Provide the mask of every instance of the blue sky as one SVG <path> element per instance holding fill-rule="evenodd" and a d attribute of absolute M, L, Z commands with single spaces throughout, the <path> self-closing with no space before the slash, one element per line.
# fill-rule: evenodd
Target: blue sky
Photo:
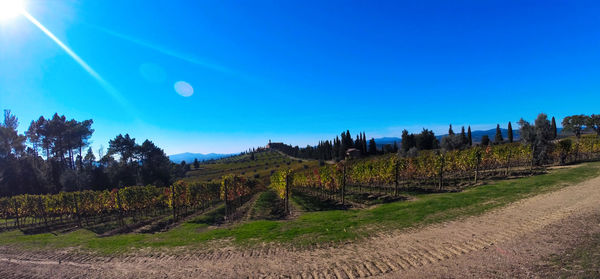
<path fill-rule="evenodd" d="M 303 145 L 316 143 L 319 139 L 332 138 L 342 130 L 366 131 L 368 137 L 399 136 L 403 128 L 416 132 L 425 127 L 444 133 L 448 126 L 470 125 L 476 129 L 490 128 L 523 118 L 532 120 L 540 111 L 561 118 L 567 115 L 599 113 L 600 65 L 600 1 L 184 1 L 45 1 L 25 0 L 26 10 L 92 68 L 105 83 L 96 79 L 35 25 L 23 16 L 0 22 L 0 108 L 12 110 L 20 119 L 22 130 L 41 115 L 50 116 L 55 112 L 80 120 L 93 118 L 96 131 L 92 139 L 95 151 L 119 133 L 128 133 L 139 140 L 150 138 L 169 154 L 188 151 L 230 153 L 265 144 L 269 139 Z M 193 87 L 193 95 L 184 98 L 175 91 L 174 83 L 182 81 Z"/>

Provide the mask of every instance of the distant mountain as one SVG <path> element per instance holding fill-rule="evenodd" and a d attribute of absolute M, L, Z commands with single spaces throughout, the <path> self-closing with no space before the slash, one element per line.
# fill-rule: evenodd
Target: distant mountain
<path fill-rule="evenodd" d="M 196 159 L 198 159 L 198 161 L 204 161 L 213 159 L 217 159 L 232 156 L 237 154 L 220 154 L 212 153 L 206 154 L 196 153 L 192 153 L 186 152 L 188 153 L 183 153 L 171 155 L 169 155 L 170 160 L 173 162 L 177 163 L 181 163 L 182 161 L 186 161 L 186 163 L 191 163 Z"/>
<path fill-rule="evenodd" d="M 485 135 L 487 135 L 491 141 L 494 141 L 496 133 L 496 129 L 494 127 L 493 129 L 472 131 L 472 138 L 473 142 L 481 142 L 481 138 Z M 513 128 L 513 137 L 514 141 L 516 141 L 520 139 L 520 133 L 518 129 Z M 507 140 L 508 136 L 508 130 L 506 129 L 501 128 L 501 133 L 504 140 Z M 437 136 L 438 140 L 439 140 L 443 137 L 448 135 L 446 133 L 445 135 Z M 460 129 L 458 132 L 454 131 L 456 132 L 454 133 L 460 133 Z"/>
<path fill-rule="evenodd" d="M 488 135 L 488 136 L 492 141 L 495 139 L 496 129 L 494 128 L 489 130 L 482 130 L 472 131 L 472 140 L 477 143 L 481 141 L 481 139 L 484 135 Z M 395 137 L 384 137 L 375 139 L 376 145 L 380 147 L 387 144 L 392 144 L 395 142 L 397 142 L 399 146 L 401 143 L 401 138 Z M 520 139 L 520 134 L 518 128 L 513 128 L 513 139 L 516 141 Z M 506 140 L 508 136 L 508 130 L 501 128 L 501 132 L 504 139 Z M 439 141 L 443 137 L 447 136 L 447 134 L 442 135 L 437 135 L 436 137 Z M 561 132 L 562 128 L 558 128 L 557 131 L 559 133 Z M 454 132 L 456 133 L 460 133 L 460 130 Z"/>
<path fill-rule="evenodd" d="M 393 137 L 382 137 L 384 138 L 379 138 L 375 139 L 376 144 L 378 148 L 380 148 L 385 145 L 388 144 L 389 144 L 393 145 L 395 141 L 398 145 L 399 148 L 401 144 L 401 138 Z"/>

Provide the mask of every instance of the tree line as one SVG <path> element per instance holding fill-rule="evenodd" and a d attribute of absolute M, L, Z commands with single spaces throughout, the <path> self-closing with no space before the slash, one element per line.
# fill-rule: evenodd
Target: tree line
<path fill-rule="evenodd" d="M 8 196 L 20 194 L 40 194 L 57 193 L 61 191 L 92 190 L 102 190 L 137 185 L 147 185 L 166 186 L 185 173 L 184 166 L 171 163 L 163 150 L 147 139 L 140 144 L 127 134 L 117 136 L 109 142 L 109 147 L 104 155 L 104 149 L 98 150 L 100 158 L 96 158 L 89 141 L 94 132 L 92 119 L 80 121 L 73 119 L 68 120 L 64 115 L 55 114 L 49 118 L 42 116 L 31 122 L 24 134 L 18 132 L 19 120 L 10 110 L 5 110 L 3 121 L 0 125 L 0 196 Z"/>

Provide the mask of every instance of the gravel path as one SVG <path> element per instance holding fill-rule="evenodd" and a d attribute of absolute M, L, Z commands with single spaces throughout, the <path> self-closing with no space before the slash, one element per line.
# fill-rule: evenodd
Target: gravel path
<path fill-rule="evenodd" d="M 202 251 L 181 253 L 177 255 L 140 252 L 135 255 L 116 257 L 96 257 L 63 251 L 51 253 L 37 253 L 18 251 L 13 248 L 0 247 L 0 278 L 244 278 L 248 277 L 269 278 L 352 278 L 375 277 L 393 278 L 470 277 L 477 278 L 540 277 L 539 266 L 547 256 L 561 252 L 581 236 L 600 229 L 600 177 L 556 191 L 529 198 L 481 215 L 410 230 L 392 232 L 359 242 L 333 247 L 294 251 L 271 245 L 249 250 L 225 248 L 210 252 Z"/>

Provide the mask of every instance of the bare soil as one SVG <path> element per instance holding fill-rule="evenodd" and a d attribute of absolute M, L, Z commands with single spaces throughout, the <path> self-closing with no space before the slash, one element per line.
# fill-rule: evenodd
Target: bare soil
<path fill-rule="evenodd" d="M 547 278 L 556 275 L 556 265 L 551 264 L 549 259 L 562 254 L 583 241 L 588 235 L 600 233 L 600 177 L 553 192 L 529 198 L 481 215 L 409 230 L 388 232 L 358 242 L 305 250 L 291 249 L 276 245 L 265 245 L 248 249 L 229 247 L 216 248 L 211 250 L 157 252 L 144 250 L 116 257 L 96 256 L 67 250 L 59 251 L 22 251 L 14 247 L 0 247 L 0 278 L 248 278 L 429 278 Z"/>

